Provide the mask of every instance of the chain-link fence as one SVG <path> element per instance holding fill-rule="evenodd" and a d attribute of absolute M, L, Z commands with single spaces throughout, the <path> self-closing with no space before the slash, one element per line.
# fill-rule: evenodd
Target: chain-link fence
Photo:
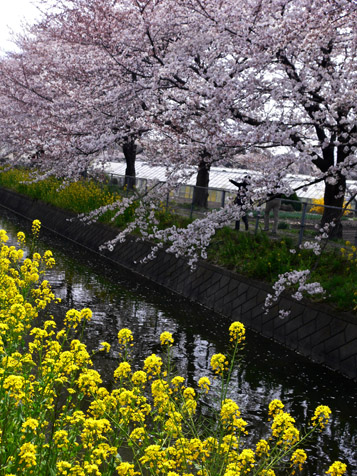
<path fill-rule="evenodd" d="M 252 210 L 247 210 L 247 214 L 250 232 L 256 233 L 262 231 L 279 235 L 288 235 L 296 239 L 298 244 L 302 243 L 303 239 L 313 239 L 319 232 L 321 220 L 324 208 L 334 208 L 343 211 L 334 207 L 327 207 L 322 204 L 296 199 L 281 198 L 276 224 L 274 221 L 274 210 L 269 215 L 269 223 L 265 213 L 268 202 L 252 208 Z M 188 217 L 192 219 L 202 217 L 209 210 L 222 208 L 228 201 L 233 202 L 237 191 L 214 188 L 204 188 L 185 184 L 178 187 L 167 195 L 165 205 L 171 212 Z M 121 175 L 109 174 L 109 183 L 122 194 L 131 194 L 130 185 L 135 184 L 135 191 L 143 195 L 152 186 L 153 181 L 148 179 L 127 177 Z M 357 245 L 357 210 L 356 201 L 342 214 L 341 221 L 343 234 L 342 239 Z"/>

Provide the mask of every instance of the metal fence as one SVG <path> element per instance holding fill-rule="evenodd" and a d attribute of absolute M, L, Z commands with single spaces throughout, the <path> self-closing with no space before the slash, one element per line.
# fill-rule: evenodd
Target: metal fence
<path fill-rule="evenodd" d="M 278 234 L 295 237 L 299 246 L 304 239 L 311 239 L 319 233 L 321 219 L 324 208 L 338 208 L 315 204 L 311 201 L 291 200 L 283 198 L 281 202 L 278 221 Z M 233 201 L 236 196 L 236 191 L 214 188 L 201 189 L 207 194 L 207 202 L 206 207 L 194 206 L 194 194 L 200 187 L 184 184 L 167 195 L 165 204 L 172 212 L 192 219 L 202 217 L 207 211 L 221 208 L 229 201 Z M 355 201 L 352 207 L 345 211 L 341 219 L 343 234 L 342 240 L 357 244 L 357 206 Z M 264 223 L 265 203 L 247 212 L 250 231 L 257 233 L 264 230 Z M 126 185 L 128 178 L 121 175 L 109 174 L 109 183 L 122 194 L 128 194 L 132 193 Z M 145 193 L 152 185 L 153 181 L 145 178 L 131 178 L 131 182 L 135 184 L 135 189 L 141 193 Z M 272 227 L 273 217 L 270 215 L 270 231 Z"/>

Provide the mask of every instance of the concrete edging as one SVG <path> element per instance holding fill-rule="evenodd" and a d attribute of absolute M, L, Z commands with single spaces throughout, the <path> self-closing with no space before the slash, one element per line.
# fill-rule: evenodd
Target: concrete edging
<path fill-rule="evenodd" d="M 290 317 L 283 320 L 278 317 L 278 305 L 265 315 L 262 307 L 267 294 L 272 289 L 269 285 L 236 274 L 205 262 L 200 262 L 195 271 L 191 272 L 185 261 L 163 251 L 159 252 L 157 258 L 145 264 L 138 262 L 150 252 L 151 246 L 148 242 L 130 239 L 126 242 L 117 245 L 113 252 L 100 252 L 102 256 L 149 279 L 154 282 L 233 320 L 240 320 L 249 328 L 288 347 L 312 360 L 353 379 L 357 379 L 357 317 L 348 313 L 337 313 L 330 306 L 296 301 L 285 295 L 279 303 L 282 308 L 291 310 Z M 118 234 L 116 230 L 106 225 L 96 223 L 89 225 L 85 225 L 77 220 L 68 221 L 76 215 L 7 189 L 0 188 L 0 206 L 5 208 L 29 220 L 39 219 L 44 227 L 97 253 L 99 244 L 113 239 Z"/>

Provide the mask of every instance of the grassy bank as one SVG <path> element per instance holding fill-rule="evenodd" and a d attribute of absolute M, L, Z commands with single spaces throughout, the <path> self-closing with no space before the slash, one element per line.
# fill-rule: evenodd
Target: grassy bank
<path fill-rule="evenodd" d="M 331 248 L 320 256 L 316 256 L 311 250 L 301 250 L 295 247 L 292 238 L 283 235 L 284 231 L 280 230 L 281 236 L 279 240 L 271 239 L 264 233 L 250 234 L 240 233 L 228 227 L 217 232 L 208 251 L 209 261 L 232 271 L 273 284 L 279 275 L 294 269 L 298 270 L 311 269 L 311 281 L 319 281 L 326 291 L 325 295 L 314 297 L 318 301 L 327 302 L 339 310 L 356 312 L 357 302 L 357 263 L 356 248 L 348 242 L 341 246 Z M 29 171 L 16 169 L 0 173 L 0 185 L 75 213 L 87 213 L 98 208 L 121 200 L 121 195 L 108 184 L 100 184 L 91 180 L 72 183 L 68 187 L 61 189 L 61 181 L 53 178 L 34 183 L 24 183 L 29 177 Z M 135 202 L 124 214 L 111 221 L 114 212 L 109 211 L 99 219 L 103 222 L 121 228 L 131 221 L 135 212 Z M 162 228 L 169 225 L 186 226 L 190 219 L 171 214 L 163 208 L 157 214 Z"/>

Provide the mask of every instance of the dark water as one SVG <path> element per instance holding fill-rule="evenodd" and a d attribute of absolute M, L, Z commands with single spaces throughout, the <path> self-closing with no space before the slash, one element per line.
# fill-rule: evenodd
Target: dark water
<path fill-rule="evenodd" d="M 105 262 L 98 256 L 42 230 L 39 247 L 53 251 L 58 265 L 47 276 L 58 297 L 62 298 L 62 302 L 55 312 L 59 320 L 70 307 L 78 308 L 89 307 L 93 310 L 93 318 L 85 333 L 86 343 L 90 349 L 98 349 L 100 341 L 108 341 L 112 346 L 110 354 L 101 353 L 95 364 L 109 386 L 111 373 L 117 367 L 117 332 L 124 327 L 132 329 L 135 342 L 134 350 L 136 363 L 139 369 L 144 358 L 153 352 L 160 353 L 159 336 L 165 330 L 172 332 L 175 340 L 174 357 L 178 373 L 186 377 L 188 385 L 194 385 L 202 375 L 210 375 L 210 358 L 214 353 L 227 351 L 229 321 L 154 284 L 118 266 Z M 311 362 L 248 330 L 247 340 L 239 365 L 233 375 L 228 396 L 236 400 L 240 407 L 242 416 L 249 422 L 251 445 L 266 435 L 267 405 L 274 398 L 282 399 L 286 408 L 299 423 L 309 420 L 317 406 L 322 404 L 330 406 L 333 414 L 329 427 L 305 446 L 309 457 L 309 465 L 302 474 L 323 476 L 331 461 L 338 459 L 348 464 L 348 475 L 357 476 L 357 384 Z M 0 227 L 5 229 L 14 237 L 18 230 L 28 231 L 30 224 L 0 209 Z"/>

